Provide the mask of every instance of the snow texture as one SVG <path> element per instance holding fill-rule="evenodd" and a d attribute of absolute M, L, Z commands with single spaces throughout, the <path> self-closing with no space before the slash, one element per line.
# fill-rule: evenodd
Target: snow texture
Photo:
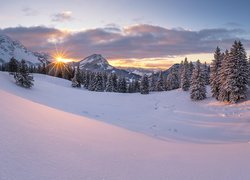
<path fill-rule="evenodd" d="M 249 167 L 250 163 L 250 100 L 238 104 L 226 105 L 215 100 L 208 93 L 208 99 L 201 102 L 194 102 L 190 100 L 188 92 L 184 92 L 180 89 L 168 92 L 152 93 L 146 96 L 140 95 L 139 93 L 131 94 L 107 93 L 91 92 L 81 89 L 72 88 L 70 81 L 42 75 L 34 74 L 35 86 L 31 89 L 25 89 L 15 85 L 14 79 L 7 73 L 0 72 L 0 112 L 1 116 L 0 121 L 1 125 L 0 138 L 0 179 L 7 180 L 17 179 L 22 180 L 54 180 L 107 179 L 111 180 L 124 179 L 152 179 L 163 180 L 167 179 L 176 180 L 207 179 L 233 180 L 237 179 L 246 180 L 250 179 Z"/>

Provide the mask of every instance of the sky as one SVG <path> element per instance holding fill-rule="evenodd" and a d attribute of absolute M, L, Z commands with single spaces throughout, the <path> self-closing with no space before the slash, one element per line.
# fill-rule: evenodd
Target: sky
<path fill-rule="evenodd" d="M 108 59 L 112 65 L 124 67 L 131 66 L 149 68 L 166 68 L 173 64 L 182 60 L 186 57 L 190 60 L 194 61 L 198 60 L 210 62 L 216 46 L 220 46 L 222 50 L 229 49 L 234 40 L 241 40 L 249 55 L 250 45 L 250 31 L 249 14 L 250 1 L 244 0 L 233 1 L 231 0 L 212 0 L 208 1 L 196 0 L 136 0 L 65 0 L 45 0 L 41 1 L 35 0 L 10 0 L 1 2 L 0 11 L 0 33 L 5 34 L 19 41 L 33 51 L 46 52 L 53 54 L 56 48 L 66 52 L 68 59 L 80 60 L 92 54 L 101 54 Z"/>

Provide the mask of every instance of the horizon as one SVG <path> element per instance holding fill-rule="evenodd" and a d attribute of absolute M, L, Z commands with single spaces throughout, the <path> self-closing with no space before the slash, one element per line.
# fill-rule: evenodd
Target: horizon
<path fill-rule="evenodd" d="M 7 2 L 3 2 L 0 8 L 2 15 L 0 19 L 0 33 L 8 36 L 19 41 L 25 46 L 32 51 L 45 52 L 53 55 L 57 50 L 66 52 L 63 57 L 60 56 L 61 60 L 66 59 L 77 61 L 81 60 L 92 54 L 101 54 L 108 60 L 110 64 L 116 67 L 131 67 L 149 69 L 166 69 L 175 63 L 179 63 L 186 57 L 191 61 L 211 62 L 215 48 L 219 46 L 222 50 L 229 49 L 235 40 L 241 40 L 249 56 L 250 52 L 250 26 L 247 19 L 247 8 L 250 4 L 249 2 L 241 1 L 235 3 L 232 1 L 219 1 L 201 2 L 196 0 L 192 0 L 188 2 L 174 1 L 170 0 L 166 1 L 161 0 L 156 3 L 149 0 L 140 0 L 135 2 L 130 0 L 110 0 L 108 5 L 100 0 L 94 0 L 90 2 L 75 0 L 69 2 L 56 0 L 48 7 L 49 1 L 35 2 L 28 0 L 21 2 L 15 0 L 11 0 Z"/>

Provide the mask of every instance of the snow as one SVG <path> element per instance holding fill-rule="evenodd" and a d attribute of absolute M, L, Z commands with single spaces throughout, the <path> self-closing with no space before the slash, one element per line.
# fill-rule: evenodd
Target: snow
<path fill-rule="evenodd" d="M 53 180 L 76 179 L 172 179 L 233 179 L 250 179 L 249 169 L 250 163 L 250 127 L 249 123 L 250 111 L 250 100 L 234 105 L 227 105 L 217 102 L 208 95 L 209 99 L 199 102 L 190 101 L 188 93 L 180 90 L 158 93 L 152 93 L 148 95 L 132 94 L 104 93 L 91 92 L 81 89 L 70 88 L 71 82 L 66 80 L 35 74 L 35 86 L 31 89 L 26 89 L 16 86 L 11 76 L 6 73 L 0 72 L 0 118 L 1 127 L 0 136 L 0 179 L 23 179 L 27 180 L 36 179 L 49 179 Z"/>
<path fill-rule="evenodd" d="M 13 40 L 7 36 L 3 35 L 0 34 L 0 60 L 2 60 L 5 62 L 7 62 L 13 57 L 20 61 L 23 59 L 27 61 L 32 64 L 41 64 L 41 61 L 39 61 L 39 58 L 32 52 L 25 48 L 22 44 L 18 42 Z M 37 54 L 39 54 L 38 52 Z"/>

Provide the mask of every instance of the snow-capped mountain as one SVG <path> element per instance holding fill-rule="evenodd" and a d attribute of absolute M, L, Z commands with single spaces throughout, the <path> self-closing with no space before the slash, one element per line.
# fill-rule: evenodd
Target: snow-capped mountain
<path fill-rule="evenodd" d="M 49 61 L 50 57 L 48 54 L 43 53 L 33 52 L 29 50 L 23 45 L 20 42 L 16 41 L 5 35 L 0 35 L 0 63 L 5 63 L 7 62 L 13 57 L 19 61 L 23 59 L 27 61 L 30 64 L 36 65 L 39 64 Z"/>
<path fill-rule="evenodd" d="M 103 56 L 98 54 L 94 54 L 92 55 L 87 57 L 81 61 L 80 62 L 80 69 L 95 71 L 99 71 L 112 70 L 115 68 L 109 64 L 107 60 L 103 57 L 101 57 Z"/>
<path fill-rule="evenodd" d="M 138 74 L 136 75 L 143 76 L 145 74 L 149 76 L 150 76 L 154 73 L 156 73 L 160 71 L 158 70 L 145 69 L 141 68 L 124 68 L 125 70 L 131 73 Z"/>
<path fill-rule="evenodd" d="M 102 55 L 98 54 L 94 54 L 92 55 L 87 57 L 79 62 L 79 66 L 81 70 L 85 70 L 95 72 L 104 72 L 102 71 L 109 73 L 116 73 L 117 75 L 129 78 L 139 79 L 140 77 L 139 75 L 132 73 L 122 69 L 119 69 L 110 65 L 108 62 Z"/>

